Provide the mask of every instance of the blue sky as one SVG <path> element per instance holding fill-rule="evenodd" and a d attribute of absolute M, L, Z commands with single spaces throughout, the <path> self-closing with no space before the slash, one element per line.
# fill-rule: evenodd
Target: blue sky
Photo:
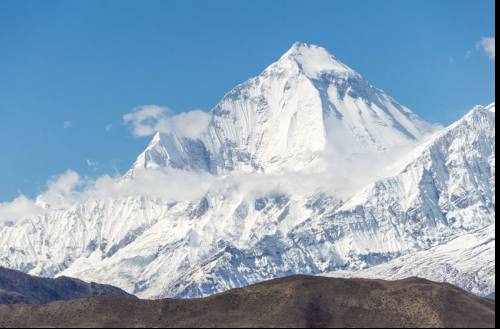
<path fill-rule="evenodd" d="M 153 104 L 167 106 L 177 112 L 199 109 L 208 110 L 233 86 L 257 74 L 280 56 L 297 40 L 323 46 L 374 84 L 429 121 L 447 124 L 457 119 L 475 104 L 486 104 L 494 101 L 494 61 L 477 45 L 481 38 L 494 36 L 494 1 L 484 0 L 372 1 L 151 1 L 114 1 L 104 0 L 58 1 L 21 1 L 1 0 L 0 5 L 0 139 L 2 146 L 0 157 L 0 201 L 11 199 L 20 193 L 33 196 L 45 187 L 48 178 L 71 168 L 88 177 L 124 172 L 148 143 L 149 138 L 135 138 L 122 122 L 123 114 L 140 105 Z"/>

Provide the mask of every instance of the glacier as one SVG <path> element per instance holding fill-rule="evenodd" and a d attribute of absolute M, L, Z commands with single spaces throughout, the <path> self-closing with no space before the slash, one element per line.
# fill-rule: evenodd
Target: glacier
<path fill-rule="evenodd" d="M 210 111 L 211 118 L 207 130 L 198 138 L 188 138 L 172 133 L 158 133 L 122 179 L 124 184 L 149 174 L 166 172 L 168 182 L 169 173 L 178 171 L 198 175 L 193 178 L 208 186 L 206 192 L 196 197 L 173 200 L 151 195 L 121 195 L 98 198 L 90 194 L 76 203 L 14 222 L 0 222 L 0 266 L 48 277 L 63 275 L 116 286 L 144 298 L 199 297 L 273 278 L 296 274 L 371 276 L 389 278 L 420 276 L 437 281 L 450 282 L 480 295 L 494 294 L 495 158 L 495 105 L 478 106 L 447 128 L 429 124 L 320 47 L 296 42 L 290 50 L 258 76 L 235 87 Z"/>

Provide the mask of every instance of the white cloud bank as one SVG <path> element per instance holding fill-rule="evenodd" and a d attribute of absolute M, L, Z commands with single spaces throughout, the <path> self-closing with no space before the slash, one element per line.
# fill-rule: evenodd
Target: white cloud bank
<path fill-rule="evenodd" d="M 317 172 L 292 172 L 280 174 L 253 173 L 245 174 L 236 173 L 223 176 L 216 176 L 203 172 L 194 172 L 168 168 L 141 170 L 136 171 L 133 176 L 113 176 L 105 175 L 95 179 L 83 178 L 75 171 L 69 170 L 64 173 L 49 180 L 45 191 L 33 200 L 22 195 L 10 202 L 0 203 L 0 222 L 15 222 L 19 220 L 28 219 L 44 214 L 49 211 L 64 209 L 70 209 L 85 201 L 94 200 L 104 201 L 125 199 L 131 197 L 143 197 L 155 199 L 164 202 L 179 202 L 199 200 L 208 193 L 229 197 L 235 193 L 256 198 L 277 193 L 298 196 L 310 196 L 316 193 L 325 193 L 339 199 L 345 199 L 374 179 L 377 175 L 381 175 L 380 166 L 374 165 L 373 158 L 357 160 L 357 166 L 344 167 L 334 166 L 327 166 L 328 170 Z"/>
<path fill-rule="evenodd" d="M 43 209 L 37 205 L 36 205 L 34 201 L 30 199 L 23 195 L 17 196 L 17 198 L 10 202 L 0 203 L 0 223 L 9 221 L 14 222 L 20 219 L 28 218 L 37 215 L 43 211 Z"/>
<path fill-rule="evenodd" d="M 480 47 L 488 56 L 491 60 L 495 60 L 495 37 L 483 37 L 478 43 L 478 47 Z"/>
<path fill-rule="evenodd" d="M 77 188 L 83 184 L 83 179 L 74 171 L 68 169 L 65 173 L 53 177 L 48 181 L 46 190 L 42 193 L 34 200 L 30 199 L 22 194 L 10 202 L 0 203 L 0 222 L 13 222 L 42 214 L 49 209 L 58 208 L 65 208 L 71 206 L 74 202 L 78 200 L 77 193 Z"/>
<path fill-rule="evenodd" d="M 114 177 L 106 175 L 94 179 L 84 178 L 72 170 L 68 170 L 62 174 L 51 178 L 47 183 L 45 190 L 34 199 L 21 195 L 9 202 L 0 203 L 0 224 L 8 222 L 14 223 L 20 220 L 33 218 L 49 211 L 70 209 L 82 202 L 89 200 L 113 200 L 130 197 L 147 197 L 161 200 L 165 202 L 196 200 L 204 196 L 215 181 L 215 177 L 205 173 L 190 172 L 173 169 L 161 169 L 157 170 L 146 170 L 137 172 L 132 178 L 119 175 Z"/>
<path fill-rule="evenodd" d="M 64 208 L 72 205 L 76 198 L 77 189 L 85 183 L 78 173 L 72 170 L 67 170 L 66 172 L 50 179 L 47 185 L 47 190 L 37 197 L 36 203 L 46 208 Z"/>
<path fill-rule="evenodd" d="M 124 115 L 123 118 L 124 123 L 130 126 L 134 135 L 138 137 L 152 135 L 157 132 L 164 133 L 174 133 L 182 137 L 186 137 L 196 139 L 206 132 L 211 118 L 210 114 L 200 110 L 195 110 L 174 115 L 169 108 L 156 105 L 144 105 L 136 108 L 131 112 Z"/>

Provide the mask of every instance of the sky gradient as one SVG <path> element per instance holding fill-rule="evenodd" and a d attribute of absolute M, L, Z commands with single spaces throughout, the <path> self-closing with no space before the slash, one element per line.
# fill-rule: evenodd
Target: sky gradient
<path fill-rule="evenodd" d="M 177 112 L 199 109 L 209 111 L 224 94 L 237 84 L 257 74 L 278 58 L 296 41 L 318 44 L 326 48 L 342 61 L 356 70 L 375 86 L 382 89 L 428 121 L 448 124 L 459 118 L 474 105 L 494 102 L 494 62 L 479 44 L 483 37 L 494 37 L 494 1 L 485 0 L 371 1 L 151 1 L 120 1 L 98 0 L 74 1 L 20 1 L 2 0 L 0 4 L 0 107 L 2 151 L 0 155 L 0 202 L 9 200 L 22 193 L 32 197 L 45 188 L 48 179 L 71 168 L 83 175 L 93 177 L 104 174 L 123 173 L 149 142 L 149 138 L 135 138 L 121 117 L 135 107 L 147 104 L 166 106 Z"/>

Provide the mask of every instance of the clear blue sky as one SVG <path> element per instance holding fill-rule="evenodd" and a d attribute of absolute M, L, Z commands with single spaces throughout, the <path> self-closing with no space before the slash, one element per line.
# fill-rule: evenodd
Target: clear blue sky
<path fill-rule="evenodd" d="M 494 35 L 494 0 L 367 1 L 268 1 L 115 1 L 101 0 L 55 1 L 1 0 L 0 5 L 0 174 L 0 203 L 22 193 L 32 196 L 43 188 L 48 178 L 71 168 L 83 175 L 94 176 L 126 170 L 148 142 L 148 138 L 134 138 L 121 121 L 122 115 L 138 105 L 155 104 L 167 106 L 178 112 L 200 108 L 208 111 L 234 85 L 255 75 L 278 58 L 297 40 L 324 46 L 344 62 L 355 69 L 376 86 L 384 90 L 429 121 L 447 124 L 457 119 L 475 104 L 485 104 L 494 101 L 494 62 L 475 46 L 481 38 Z"/>

